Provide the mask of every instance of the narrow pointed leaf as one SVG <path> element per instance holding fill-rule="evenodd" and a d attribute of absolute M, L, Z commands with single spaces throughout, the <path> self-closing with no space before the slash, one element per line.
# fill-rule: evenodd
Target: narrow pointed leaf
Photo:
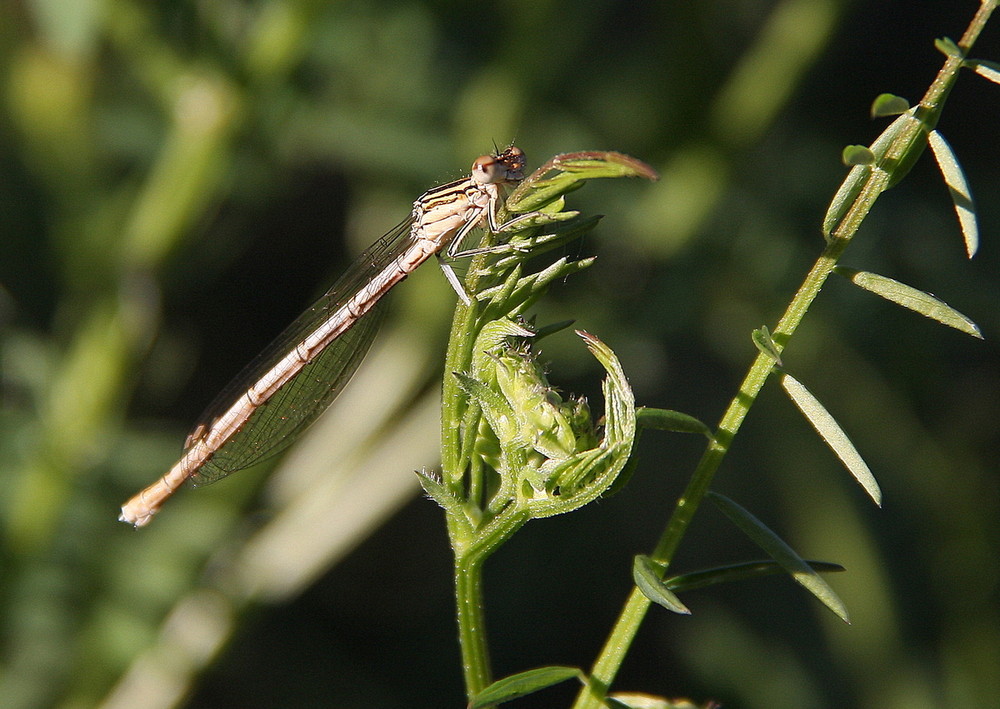
<path fill-rule="evenodd" d="M 677 614 L 690 615 L 691 612 L 680 600 L 663 582 L 660 578 L 662 571 L 650 558 L 644 555 L 637 555 L 634 560 L 633 567 L 633 580 L 641 592 L 650 600 Z"/>
<path fill-rule="evenodd" d="M 694 590 L 720 584 L 762 577 L 786 572 L 784 568 L 775 561 L 766 560 L 748 562 L 707 569 L 665 578 L 663 582 L 669 589 L 678 592 Z M 805 562 L 816 572 L 840 572 L 845 571 L 844 567 L 838 564 L 827 562 L 809 560 Z"/>
<path fill-rule="evenodd" d="M 707 709 L 720 706 L 711 701 L 706 704 L 700 706 L 688 698 L 668 698 L 637 692 L 614 692 L 607 697 L 605 704 L 608 709 Z"/>
<path fill-rule="evenodd" d="M 630 156 L 614 152 L 593 151 L 563 154 L 554 157 L 525 179 L 506 201 L 506 208 L 515 213 L 525 213 L 538 210 L 563 195 L 582 186 L 584 180 L 598 178 L 639 177 L 656 181 L 659 176 L 650 166 Z"/>
<path fill-rule="evenodd" d="M 602 387 L 605 399 L 605 431 L 606 445 L 619 443 L 627 445 L 626 456 L 630 453 L 636 430 L 636 419 L 634 395 L 619 361 L 615 354 L 608 346 L 593 335 L 582 330 L 575 330 L 576 334 L 582 338 L 591 353 L 603 366 L 607 374 Z"/>
<path fill-rule="evenodd" d="M 930 146 L 947 185 L 959 220 L 969 258 L 973 257 L 978 249 L 979 241 L 978 228 L 973 201 L 968 183 L 952 149 L 938 131 L 930 131 L 928 138 Z"/>
<path fill-rule="evenodd" d="M 639 177 L 653 181 L 660 179 L 658 173 L 651 167 L 645 163 L 629 155 L 612 151 L 584 151 L 557 155 L 539 169 L 558 169 L 570 172 L 580 172 L 611 177 Z"/>
<path fill-rule="evenodd" d="M 642 428 L 684 433 L 695 433 L 711 438 L 712 432 L 704 423 L 694 417 L 678 411 L 644 407 L 636 409 L 637 424 Z"/>
<path fill-rule="evenodd" d="M 712 500 L 734 524 L 788 572 L 795 581 L 807 589 L 819 600 L 845 622 L 849 623 L 846 607 L 828 584 L 786 543 L 751 513 L 730 499 L 717 493 L 709 492 L 709 496 Z"/>
<path fill-rule="evenodd" d="M 967 64 L 978 74 L 996 83 L 1000 84 L 1000 65 L 994 62 L 983 60 L 970 60 Z"/>
<path fill-rule="evenodd" d="M 779 351 L 767 327 L 763 325 L 761 328 L 755 329 L 752 333 L 752 338 L 754 343 L 759 350 L 773 360 L 780 366 L 782 362 Z"/>
<path fill-rule="evenodd" d="M 577 678 L 584 682 L 585 678 L 581 670 L 575 667 L 559 666 L 548 666 L 525 671 L 499 680 L 490 685 L 477 694 L 468 705 L 469 709 L 477 709 L 509 701 L 530 694 L 570 679 Z"/>
<path fill-rule="evenodd" d="M 865 183 L 871 175 L 871 165 L 856 165 L 851 169 L 834 196 L 825 214 L 822 226 L 822 232 L 826 241 L 830 240 L 831 236 L 863 189 Z"/>
<path fill-rule="evenodd" d="M 837 266 L 835 271 L 856 285 L 901 306 L 982 340 L 981 330 L 973 321 L 934 296 L 887 277 L 878 274 Z"/>
<path fill-rule="evenodd" d="M 457 498 L 443 485 L 435 478 L 422 471 L 417 471 L 418 480 L 425 493 L 433 500 L 439 504 L 451 517 L 461 518 L 461 513 L 463 509 L 462 502 Z"/>
<path fill-rule="evenodd" d="M 517 234 L 506 243 L 513 245 L 520 245 L 526 241 L 530 242 L 531 238 L 525 238 L 524 233 L 530 230 L 545 227 L 553 227 L 561 222 L 571 221 L 579 216 L 580 212 L 576 210 L 568 210 L 562 211 L 566 201 L 560 197 L 554 202 L 545 205 L 545 209 L 554 211 L 538 211 L 529 215 L 523 215 L 520 221 L 510 230 Z M 500 232 L 504 234 L 509 232 Z"/>
<path fill-rule="evenodd" d="M 462 372 L 452 372 L 457 379 L 459 387 L 471 398 L 478 403 L 491 428 L 496 432 L 498 438 L 505 439 L 511 438 L 516 427 L 514 412 L 509 402 L 495 390 L 481 381 Z"/>
<path fill-rule="evenodd" d="M 881 491 L 870 469 L 844 431 L 832 416 L 806 387 L 786 373 L 782 373 L 780 380 L 785 391 L 821 437 L 865 490 L 877 505 L 881 506 Z"/>
<path fill-rule="evenodd" d="M 512 291 L 508 289 L 509 283 L 482 291 L 476 296 L 480 301 L 488 301 L 503 314 L 517 315 L 528 308 L 533 301 L 539 297 L 553 280 L 561 279 L 588 267 L 596 260 L 593 257 L 576 261 L 568 261 L 563 257 L 542 271 L 519 278 Z"/>
<path fill-rule="evenodd" d="M 905 177 L 923 152 L 927 144 L 927 134 L 933 127 L 931 122 L 936 120 L 936 114 L 919 115 L 915 107 L 898 116 L 870 147 L 878 160 L 877 167 L 889 175 L 889 180 L 886 189 L 893 187 Z M 889 153 L 898 154 L 898 158 L 892 159 L 888 157 Z M 901 153 L 896 153 L 902 141 L 903 148 Z"/>

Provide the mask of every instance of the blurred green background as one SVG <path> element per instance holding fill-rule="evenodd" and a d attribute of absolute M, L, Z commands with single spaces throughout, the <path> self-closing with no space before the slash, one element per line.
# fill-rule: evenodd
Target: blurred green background
<path fill-rule="evenodd" d="M 662 172 L 660 183 L 595 182 L 571 197 L 576 208 L 608 216 L 569 256 L 598 255 L 594 268 L 555 288 L 538 310 L 540 323 L 572 318 L 618 352 L 641 404 L 678 409 L 715 423 L 755 353 L 749 331 L 775 320 L 821 248 L 821 214 L 846 171 L 838 157 L 844 144 L 870 142 L 882 128 L 866 118 L 871 99 L 885 90 L 917 101 L 943 61 L 932 39 L 960 36 L 979 3 L 823 0 L 664 2 L 411 2 L 26 0 L 0 6 L 0 526 L 0 707 L 441 707 L 464 705 L 451 600 L 450 558 L 439 509 L 419 495 L 412 469 L 436 466 L 436 393 L 453 294 L 435 268 L 423 269 L 397 291 L 379 343 L 348 392 L 273 471 L 247 471 L 209 488 L 181 491 L 149 528 L 136 533 L 114 520 L 121 502 L 173 464 L 188 428 L 227 381 L 429 186 L 463 175 L 474 157 L 514 139 L 535 167 L 557 152 L 608 148 L 636 155 Z M 948 194 L 929 156 L 878 204 L 844 261 L 935 293 L 982 326 L 985 343 L 949 330 L 835 280 L 829 284 L 786 352 L 785 364 L 839 418 L 883 484 L 885 509 L 876 511 L 773 383 L 755 408 L 715 483 L 810 557 L 841 562 L 849 572 L 829 578 L 853 615 L 848 628 L 787 579 L 774 578 L 684 595 L 693 617 L 651 612 L 616 687 L 743 707 L 986 707 L 1000 695 L 1000 497 L 998 493 L 1000 158 L 1000 88 L 968 73 L 958 83 L 939 127 L 960 157 L 978 201 L 983 248 L 967 262 Z M 626 491 L 569 516 L 531 523 L 487 564 L 486 593 L 497 676 L 544 664 L 590 665 L 630 588 L 631 555 L 649 551 L 703 446 L 696 438 L 647 434 L 640 445 L 641 465 Z M 678 571 L 761 556 L 717 511 L 706 506 L 680 553 Z M 543 343 L 553 383 L 599 402 L 599 368 L 569 333 Z M 559 687 L 513 706 L 565 706 L 576 688 Z M 997 19 L 973 54 L 1000 61 Z"/>

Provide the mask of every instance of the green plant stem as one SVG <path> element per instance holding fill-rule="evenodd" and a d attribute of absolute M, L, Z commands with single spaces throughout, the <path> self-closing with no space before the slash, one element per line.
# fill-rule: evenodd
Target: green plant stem
<path fill-rule="evenodd" d="M 755 359 L 739 389 L 739 393 L 731 401 L 685 490 L 677 503 L 665 530 L 650 557 L 663 565 L 669 565 L 733 440 L 772 369 L 775 361 L 761 352 Z M 652 602 L 634 587 L 612 632 L 592 670 L 590 681 L 577 698 L 576 709 L 596 709 L 603 706 L 601 702 L 623 661 Z M 776 327 L 773 336 L 779 352 L 797 327 L 848 243 L 848 239 L 834 239 L 827 247 L 812 268 Z"/>
<path fill-rule="evenodd" d="M 461 448 L 460 425 L 463 413 L 461 404 L 463 400 L 457 379 L 452 373 L 468 371 L 472 355 L 472 346 L 475 340 L 475 325 L 479 311 L 479 305 L 475 302 L 469 305 L 459 302 L 454 315 L 449 342 L 445 358 L 445 367 L 442 388 L 441 444 L 442 452 L 442 472 L 443 482 L 457 492 L 464 472 L 460 466 Z M 475 258 L 472 267 L 478 266 L 479 258 Z"/>
<path fill-rule="evenodd" d="M 454 577 L 456 600 L 456 616 L 467 698 L 471 697 L 492 682 L 482 598 L 482 568 L 485 556 L 469 550 L 469 527 L 451 515 L 446 515 L 449 537 L 455 558 Z M 463 399 L 453 372 L 468 371 L 476 334 L 475 329 L 480 307 L 474 300 L 470 305 L 459 302 L 454 315 L 451 334 L 445 360 L 445 369 L 442 388 L 441 446 L 442 450 L 442 481 L 455 495 L 461 495 L 463 478 L 460 428 L 464 412 L 461 403 Z M 472 260 L 466 286 L 474 294 L 478 271 L 484 261 L 481 256 Z M 480 486 L 472 481 L 468 489 L 479 490 Z"/>
<path fill-rule="evenodd" d="M 735 436 L 773 368 L 774 360 L 764 353 L 759 353 L 724 414 L 687 487 L 678 501 L 663 533 L 650 556 L 666 568 L 670 563 Z M 773 338 L 779 353 L 783 350 L 878 197 L 889 186 L 892 170 L 875 169 L 833 233 L 828 244 L 807 275 L 773 332 Z M 592 669 L 589 681 L 577 696 L 573 709 L 599 709 L 652 602 L 634 587 L 611 633 Z M 896 165 L 922 138 L 916 133 L 931 120 L 936 120 L 945 99 L 956 81 L 964 57 L 947 57 L 945 63 L 920 103 L 927 116 L 925 123 L 914 121 L 911 130 L 899 138 L 887 152 L 884 164 Z M 959 44 L 964 54 L 972 46 L 997 4 L 996 0 L 983 3 Z"/>
<path fill-rule="evenodd" d="M 472 556 L 465 555 L 455 557 L 455 584 L 457 617 L 466 693 L 470 698 L 487 686 L 492 682 L 482 596 L 482 570 L 484 558 L 478 555 Z"/>
<path fill-rule="evenodd" d="M 483 480 L 467 479 L 462 457 L 462 427 L 465 410 L 463 404 L 466 400 L 453 373 L 469 371 L 482 308 L 475 297 L 487 258 L 484 254 L 472 259 L 465 282 L 466 292 L 474 295 L 471 304 L 459 302 L 456 308 L 446 357 L 442 393 L 442 481 L 453 494 L 464 499 L 469 511 L 479 510 L 479 498 L 484 488 Z M 454 573 L 457 624 L 467 698 L 473 697 L 492 682 L 482 591 L 482 566 L 496 545 L 489 542 L 497 536 L 489 534 L 489 539 L 477 538 L 473 531 L 471 521 L 446 514 L 449 537 L 455 558 Z M 503 520 L 495 520 L 494 524 L 504 527 Z M 477 471 L 469 469 L 469 477 L 475 476 Z"/>
<path fill-rule="evenodd" d="M 449 533 L 455 555 L 454 571 L 455 575 L 456 613 L 467 698 L 471 699 L 492 682 L 486 627 L 483 607 L 482 568 L 487 558 L 530 517 L 523 511 L 510 509 L 502 513 L 484 528 L 479 530 L 475 540 L 470 544 L 471 533 L 449 517 Z"/>

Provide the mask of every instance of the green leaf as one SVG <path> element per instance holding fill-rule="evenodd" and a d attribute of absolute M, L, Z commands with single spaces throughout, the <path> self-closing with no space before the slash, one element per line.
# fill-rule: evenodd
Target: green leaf
<path fill-rule="evenodd" d="M 960 47 L 951 39 L 947 37 L 935 39 L 934 44 L 937 49 L 947 57 L 962 57 L 963 53 Z"/>
<path fill-rule="evenodd" d="M 591 353 L 602 365 L 608 375 L 602 384 L 602 388 L 605 399 L 605 445 L 620 444 L 627 447 L 626 457 L 630 453 L 636 432 L 636 420 L 634 395 L 628 383 L 627 378 L 615 353 L 604 343 L 593 335 L 582 330 L 575 330 L 576 334 L 582 338 Z"/>
<path fill-rule="evenodd" d="M 637 423 L 641 428 L 674 432 L 702 434 L 711 440 L 712 432 L 705 424 L 693 416 L 678 411 L 644 407 L 636 409 Z"/>
<path fill-rule="evenodd" d="M 782 373 L 780 380 L 785 391 L 821 437 L 865 490 L 877 505 L 881 506 L 881 491 L 871 471 L 849 438 L 833 417 L 813 395 L 798 381 L 786 373 Z"/>
<path fill-rule="evenodd" d="M 851 208 L 876 169 L 888 175 L 885 190 L 893 186 L 905 176 L 922 153 L 926 145 L 926 134 L 934 126 L 928 125 L 928 119 L 921 120 L 916 117 L 916 108 L 911 108 L 893 121 L 869 147 L 875 159 L 873 164 L 855 165 L 850 171 L 831 202 L 824 217 L 822 229 L 827 240 Z M 890 149 L 897 158 L 888 159 Z M 901 149 L 898 141 L 905 141 Z"/>
<path fill-rule="evenodd" d="M 521 500 L 532 517 L 538 518 L 562 514 L 577 509 L 609 491 L 628 464 L 636 435 L 636 414 L 633 394 L 619 362 L 613 351 L 593 335 L 577 329 L 576 332 L 585 342 L 592 355 L 601 363 L 608 375 L 601 384 L 605 402 L 604 423 L 604 436 L 598 447 L 577 453 L 558 463 L 548 471 L 550 481 L 563 489 L 562 494 Z"/>
<path fill-rule="evenodd" d="M 633 705 L 616 697 L 609 696 L 605 701 L 606 706 L 610 709 L 633 709 Z"/>
<path fill-rule="evenodd" d="M 709 709 L 720 706 L 711 701 L 706 704 L 699 706 L 689 699 L 685 698 L 673 698 L 669 699 L 644 693 L 632 692 L 614 692 L 604 701 L 609 709 Z"/>
<path fill-rule="evenodd" d="M 678 614 L 688 615 L 692 613 L 664 583 L 660 578 L 664 570 L 647 556 L 638 554 L 634 559 L 633 568 L 633 579 L 637 587 L 649 600 L 662 606 L 668 610 Z"/>
<path fill-rule="evenodd" d="M 585 684 L 585 676 L 579 668 L 564 666 L 548 666 L 533 669 L 503 678 L 486 687 L 473 698 L 468 705 L 469 709 L 476 709 L 506 702 L 538 691 L 570 679 L 577 678 Z"/>
<path fill-rule="evenodd" d="M 995 83 L 1000 84 L 1000 64 L 991 61 L 983 60 L 970 60 L 966 62 L 966 66 L 972 68 L 974 72 L 982 76 Z"/>
<path fill-rule="evenodd" d="M 429 497 L 436 502 L 451 516 L 459 516 L 463 508 L 462 502 L 456 497 L 443 485 L 435 478 L 422 471 L 417 471 L 417 475 L 422 488 Z"/>
<path fill-rule="evenodd" d="M 492 428 L 500 439 L 509 438 L 515 434 L 514 413 L 513 409 L 507 400 L 496 391 L 483 382 L 462 372 L 453 372 L 463 392 L 478 403 Z"/>
<path fill-rule="evenodd" d="M 490 311 L 483 317 L 511 315 L 518 315 L 529 307 L 537 297 L 541 296 L 551 282 L 580 271 L 588 267 L 594 262 L 594 258 L 571 261 L 561 258 L 542 271 L 533 273 L 514 280 L 509 280 L 498 286 L 485 289 L 476 295 L 478 300 L 490 303 Z"/>
<path fill-rule="evenodd" d="M 893 279 L 870 272 L 860 271 L 842 266 L 836 266 L 835 271 L 856 285 L 901 306 L 982 340 L 981 331 L 975 323 L 934 296 L 899 282 Z"/>
<path fill-rule="evenodd" d="M 857 145 L 849 145 L 843 149 L 841 158 L 843 163 L 848 166 L 869 165 L 875 164 L 876 156 L 867 146 Z"/>
<path fill-rule="evenodd" d="M 822 228 L 823 235 L 829 241 L 833 232 L 840 223 L 859 196 L 865 184 L 871 176 L 872 165 L 857 165 L 852 167 L 847 176 L 839 187 L 825 213 Z"/>
<path fill-rule="evenodd" d="M 508 314 L 513 315 L 521 314 L 543 294 L 550 283 L 580 271 L 590 266 L 596 260 L 593 257 L 576 261 L 568 261 L 563 257 L 542 271 L 530 274 L 521 278 L 509 289 L 507 284 L 493 288 L 485 289 L 477 295 L 477 299 L 484 301 L 489 300 L 497 316 Z"/>
<path fill-rule="evenodd" d="M 639 177 L 653 181 L 658 180 L 660 176 L 652 167 L 633 157 L 625 154 L 611 151 L 583 151 L 571 153 L 561 154 L 554 157 L 539 169 L 556 169 L 572 172 L 583 173 L 588 177 Z"/>
<path fill-rule="evenodd" d="M 947 185 L 959 220 L 969 258 L 973 257 L 978 249 L 979 240 L 976 216 L 970 189 L 963 172 L 952 149 L 938 131 L 930 131 L 928 138 L 930 146 Z"/>
<path fill-rule="evenodd" d="M 752 333 L 752 338 L 755 345 L 760 351 L 769 357 L 780 366 L 782 362 L 778 348 L 766 326 L 756 329 Z"/>
<path fill-rule="evenodd" d="M 904 113 L 910 108 L 909 102 L 904 98 L 893 94 L 883 93 L 878 96 L 873 102 L 870 113 L 872 118 L 883 117 L 897 115 Z"/>
<path fill-rule="evenodd" d="M 534 257 L 561 247 L 578 238 L 593 229 L 600 220 L 599 216 L 581 218 L 568 223 L 559 225 L 547 233 L 526 238 L 519 237 L 510 243 L 519 249 L 507 255 L 503 255 L 496 259 L 495 264 L 490 268 L 501 271 L 524 260 L 526 252 Z M 581 259 L 587 261 L 592 259 Z"/>
<path fill-rule="evenodd" d="M 781 573 L 785 573 L 785 569 L 775 561 L 766 560 L 764 561 L 754 561 L 712 568 L 666 578 L 663 582 L 666 587 L 674 591 L 680 592 L 694 590 L 720 584 L 764 577 Z M 841 572 L 845 570 L 843 566 L 834 563 L 806 560 L 809 567 L 818 572 Z"/>
<path fill-rule="evenodd" d="M 558 489 L 559 493 L 545 498 L 535 498 L 524 501 L 525 506 L 529 509 L 533 517 L 539 518 L 562 514 L 576 509 L 603 494 L 615 479 L 607 480 L 607 473 L 618 456 L 620 451 L 618 445 L 607 448 L 594 448 L 574 455 L 560 461 L 553 460 L 553 465 L 547 469 L 551 489 Z M 617 469 L 624 468 L 624 464 Z"/>
<path fill-rule="evenodd" d="M 558 199 L 545 205 L 546 210 L 523 215 L 515 224 L 497 233 L 504 235 L 511 233 L 516 234 L 573 220 L 581 213 L 577 210 L 554 211 L 558 209 L 562 210 L 565 206 L 565 201 L 560 195 Z M 516 237 L 508 239 L 508 244 L 518 243 Z"/>
<path fill-rule="evenodd" d="M 655 181 L 659 176 L 651 167 L 636 159 L 620 153 L 604 151 L 590 151 L 558 155 L 552 158 L 524 180 L 507 199 L 506 208 L 513 213 L 525 213 L 539 210 L 563 195 L 582 186 L 584 180 L 600 178 L 639 177 Z"/>
<path fill-rule="evenodd" d="M 712 500 L 734 524 L 788 572 L 796 582 L 804 587 L 846 623 L 850 623 L 845 606 L 829 585 L 786 543 L 751 513 L 730 499 L 713 492 L 707 494 Z"/>
<path fill-rule="evenodd" d="M 476 348 L 479 354 L 486 353 L 493 353 L 512 338 L 526 338 L 533 337 L 535 333 L 509 317 L 505 317 L 490 321 L 482 327 L 476 341 Z"/>

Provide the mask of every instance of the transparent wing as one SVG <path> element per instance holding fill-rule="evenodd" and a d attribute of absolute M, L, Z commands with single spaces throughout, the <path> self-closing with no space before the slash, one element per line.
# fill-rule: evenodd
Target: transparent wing
<path fill-rule="evenodd" d="M 382 319 L 384 308 L 376 307 L 365 314 L 346 332 L 327 346 L 252 414 L 240 430 L 231 436 L 191 478 L 196 485 L 208 484 L 261 461 L 283 450 L 330 405 L 350 379 L 368 352 Z M 369 247 L 316 303 L 302 314 L 228 385 L 206 410 L 191 435 L 193 437 L 231 407 L 257 381 L 333 312 L 405 251 L 411 241 L 412 215 Z"/>

